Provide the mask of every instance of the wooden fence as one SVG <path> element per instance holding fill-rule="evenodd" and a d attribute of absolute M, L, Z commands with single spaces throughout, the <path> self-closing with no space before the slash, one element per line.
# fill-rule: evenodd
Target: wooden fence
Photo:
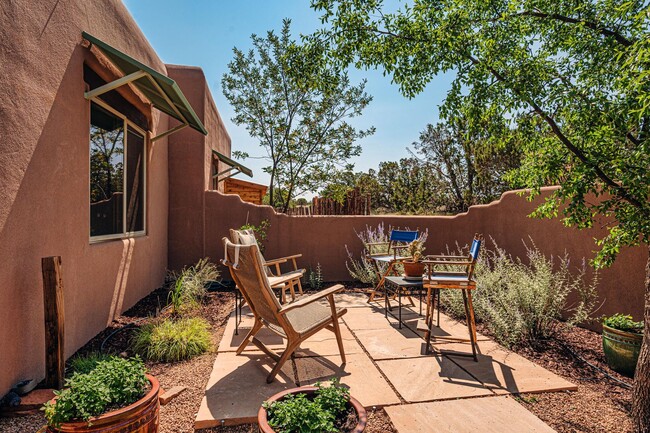
<path fill-rule="evenodd" d="M 312 200 L 312 208 L 311 210 L 313 215 L 370 215 L 370 196 L 366 194 L 361 194 L 358 188 L 354 188 L 356 189 L 349 191 L 343 202 L 339 202 L 331 198 L 319 197 L 314 197 Z"/>

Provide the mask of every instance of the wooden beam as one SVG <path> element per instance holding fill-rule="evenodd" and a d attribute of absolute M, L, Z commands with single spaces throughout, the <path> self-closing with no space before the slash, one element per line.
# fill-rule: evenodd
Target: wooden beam
<path fill-rule="evenodd" d="M 61 256 L 42 258 L 42 271 L 44 295 L 45 339 L 45 369 L 46 373 L 45 386 L 49 388 L 62 389 L 64 382 L 64 371 L 65 367 L 64 346 L 64 312 L 63 285 L 61 267 Z"/>

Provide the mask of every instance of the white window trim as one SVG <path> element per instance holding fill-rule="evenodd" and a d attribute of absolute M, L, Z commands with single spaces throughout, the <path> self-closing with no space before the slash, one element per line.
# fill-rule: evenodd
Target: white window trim
<path fill-rule="evenodd" d="M 148 154 L 150 137 L 147 132 L 135 124 L 124 115 L 97 97 L 93 97 L 89 99 L 88 109 L 89 127 L 88 143 L 90 143 L 90 111 L 93 102 L 107 111 L 122 119 L 124 123 L 124 149 L 123 172 L 123 184 L 125 189 L 127 184 L 126 177 L 128 172 L 127 167 L 128 127 L 142 136 L 144 141 L 144 159 L 143 176 L 144 180 L 143 197 L 143 230 L 131 232 L 124 231 L 126 227 L 126 214 L 127 210 L 126 201 L 127 193 L 123 190 L 123 232 L 118 234 L 103 235 L 95 236 L 89 236 L 89 241 L 91 244 L 114 240 L 142 237 L 147 235 L 147 219 L 148 197 L 147 193 L 148 179 Z M 90 172 L 91 168 L 90 155 L 90 150 L 88 159 L 89 167 L 89 187 L 87 197 L 90 197 Z M 90 225 L 90 202 L 89 209 L 88 220 Z"/>

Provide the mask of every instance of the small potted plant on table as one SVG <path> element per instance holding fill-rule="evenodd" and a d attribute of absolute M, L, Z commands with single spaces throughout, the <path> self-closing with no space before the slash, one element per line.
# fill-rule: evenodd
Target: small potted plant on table
<path fill-rule="evenodd" d="M 630 315 L 617 314 L 603 319 L 603 330 L 602 335 L 603 349 L 607 363 L 613 370 L 630 377 L 634 376 L 637 362 L 643 338 L 644 327 L 643 322 L 635 322 Z"/>
<path fill-rule="evenodd" d="M 334 379 L 328 387 L 318 383 L 314 386 L 307 386 L 286 390 L 276 394 L 264 402 L 258 413 L 258 424 L 262 433 L 359 433 L 364 432 L 367 419 L 365 410 L 359 402 L 349 395 L 349 389 L 339 385 L 338 380 Z"/>
<path fill-rule="evenodd" d="M 70 433 L 74 432 L 91 433 L 119 432 L 124 433 L 158 433 L 159 417 L 159 383 L 155 378 L 145 373 L 145 366 L 139 358 L 124 359 L 117 357 L 111 357 L 106 360 L 99 361 L 94 369 L 87 373 L 75 373 L 67 380 L 65 390 L 55 392 L 56 396 L 43 407 L 48 424 L 46 433 Z"/>
<path fill-rule="evenodd" d="M 421 261 L 425 248 L 423 242 L 417 239 L 408 244 L 406 252 L 410 259 L 405 260 L 401 263 L 403 264 L 405 277 L 410 278 L 422 278 L 424 272 L 425 266 Z"/>

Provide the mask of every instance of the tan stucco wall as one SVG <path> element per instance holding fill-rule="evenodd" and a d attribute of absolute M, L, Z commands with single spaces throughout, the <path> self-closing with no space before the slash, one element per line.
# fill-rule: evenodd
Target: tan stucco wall
<path fill-rule="evenodd" d="M 188 128 L 169 136 L 169 268 L 176 270 L 193 263 L 205 256 L 204 231 L 205 227 L 204 192 L 210 189 L 212 149 L 230 156 L 231 141 L 212 98 L 203 72 L 200 68 L 172 65 L 167 65 L 168 75 L 177 82 L 208 131 L 206 136 Z M 170 120 L 170 127 L 175 126 L 177 122 Z"/>
<path fill-rule="evenodd" d="M 596 246 L 593 239 L 602 237 L 603 231 L 597 229 L 581 231 L 566 227 L 558 220 L 534 219 L 527 216 L 536 206 L 514 192 L 505 193 L 500 200 L 487 205 L 472 207 L 468 213 L 451 217 L 443 216 L 288 216 L 275 213 L 269 206 L 258 206 L 242 202 L 239 197 L 213 192 L 206 193 L 206 254 L 216 260 L 223 256 L 222 237 L 227 236 L 228 227 L 241 227 L 246 221 L 247 213 L 250 223 L 257 224 L 264 219 L 271 221 L 265 256 L 269 259 L 301 252 L 304 256 L 299 265 L 308 269 L 320 263 L 326 281 L 351 280 L 345 265 L 347 259 L 346 244 L 357 259 L 363 247 L 355 234 L 367 226 L 376 227 L 380 222 L 395 227 L 428 230 L 427 254 L 445 253 L 448 246 L 454 249 L 457 242 L 462 246 L 470 242 L 474 233 L 479 232 L 491 238 L 512 255 L 525 258 L 524 240 L 530 244 L 529 237 L 546 255 L 560 256 L 566 251 L 575 265 L 579 266 L 583 258 L 591 259 Z M 624 249 L 613 266 L 600 272 L 599 295 L 603 306 L 595 315 L 629 312 L 639 320 L 643 314 L 644 272 L 648 249 L 641 247 Z M 488 239 L 487 247 L 494 246 Z"/>
<path fill-rule="evenodd" d="M 105 327 L 114 315 L 131 306 L 163 281 L 167 260 L 167 208 L 168 202 L 167 139 L 157 141 L 148 155 L 148 177 L 147 192 L 148 235 L 127 241 L 114 241 L 90 245 L 89 240 L 89 102 L 84 99 L 83 62 L 89 51 L 82 46 L 81 31 L 86 31 L 159 71 L 165 72 L 165 68 L 121 2 L 114 0 L 39 0 L 3 1 L 0 10 L 0 93 L 3 99 L 0 108 L 0 257 L 0 397 L 18 380 L 25 378 L 42 379 L 44 372 L 44 341 L 41 257 L 55 255 L 62 256 L 65 306 L 65 346 L 67 357 Z M 167 117 L 154 110 L 152 118 L 153 132 L 166 130 L 168 122 Z"/>

